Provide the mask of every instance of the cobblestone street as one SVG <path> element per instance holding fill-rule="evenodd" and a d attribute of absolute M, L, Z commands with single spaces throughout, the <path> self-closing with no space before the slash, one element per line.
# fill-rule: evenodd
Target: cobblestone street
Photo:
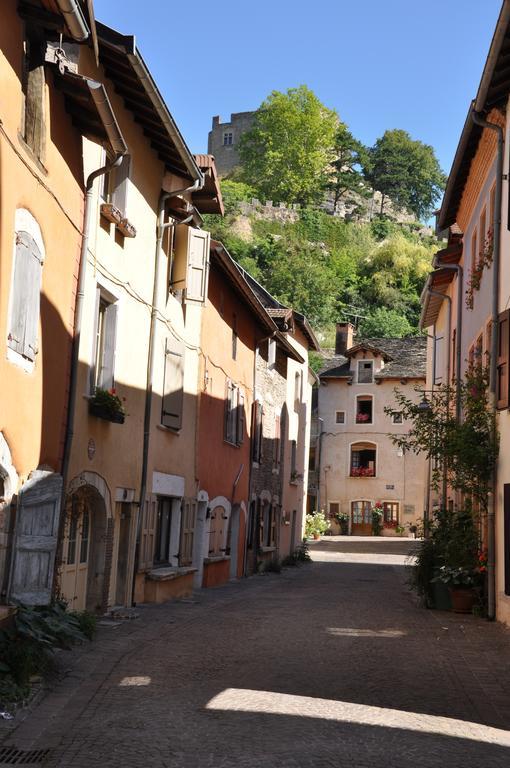
<path fill-rule="evenodd" d="M 197 593 L 194 600 L 141 608 L 137 621 L 101 622 L 96 642 L 64 657 L 69 669 L 65 678 L 16 727 L 4 722 L 4 743 L 23 749 L 49 749 L 46 765 L 79 768 L 271 768 L 339 767 L 380 768 L 391 766 L 506 767 L 510 764 L 510 631 L 481 619 L 419 609 L 405 586 L 405 557 L 409 541 L 346 540 L 330 538 L 312 545 L 314 563 Z"/>

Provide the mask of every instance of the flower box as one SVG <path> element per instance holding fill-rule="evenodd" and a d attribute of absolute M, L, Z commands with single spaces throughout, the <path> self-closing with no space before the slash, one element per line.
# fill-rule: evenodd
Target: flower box
<path fill-rule="evenodd" d="M 125 412 L 121 400 L 116 394 L 114 389 L 110 390 L 105 390 L 97 388 L 94 394 L 89 400 L 89 414 L 98 418 L 114 423 L 123 424 L 125 420 Z"/>
<path fill-rule="evenodd" d="M 356 416 L 356 423 L 366 423 L 370 421 L 370 415 L 368 414 L 362 413 L 358 413 Z"/>
<path fill-rule="evenodd" d="M 121 234 L 125 237 L 132 238 L 136 237 L 137 232 L 135 227 L 129 222 L 127 218 L 123 218 L 115 225 Z"/>
<path fill-rule="evenodd" d="M 357 468 L 351 468 L 350 475 L 352 477 L 375 477 L 375 469 L 368 467 L 359 467 Z"/>
<path fill-rule="evenodd" d="M 100 207 L 100 211 L 101 215 L 109 221 L 117 225 L 121 223 L 122 219 L 122 214 L 120 210 L 110 203 L 103 203 Z"/>

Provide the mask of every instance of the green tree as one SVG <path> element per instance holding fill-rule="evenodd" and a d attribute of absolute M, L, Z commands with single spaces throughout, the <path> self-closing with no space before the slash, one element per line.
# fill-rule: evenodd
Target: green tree
<path fill-rule="evenodd" d="M 368 155 L 367 150 L 362 143 L 355 139 L 345 123 L 340 122 L 336 131 L 334 142 L 334 159 L 331 164 L 332 169 L 327 188 L 331 192 L 334 211 L 342 198 L 353 201 L 353 194 L 366 198 L 370 196 L 370 191 L 367 187 L 364 179 L 363 170 L 368 162 Z"/>
<path fill-rule="evenodd" d="M 283 93 L 274 90 L 257 111 L 253 128 L 241 136 L 239 148 L 243 168 L 242 175 L 244 181 L 256 188 L 261 198 L 305 205 L 322 201 L 330 162 L 332 157 L 335 132 L 338 125 L 338 115 L 325 107 L 311 90 L 303 85 Z"/>
<path fill-rule="evenodd" d="M 411 210 L 418 219 L 425 219 L 430 216 L 444 189 L 446 178 L 440 167 L 432 147 L 412 138 L 406 131 L 398 129 L 386 131 L 369 151 L 369 160 L 365 172 L 366 177 L 374 189 L 382 193 L 380 214 L 384 214 L 384 206 L 388 197 L 397 208 Z"/>
<path fill-rule="evenodd" d="M 360 338 L 402 338 L 413 334 L 413 329 L 407 318 L 395 310 L 382 307 L 378 307 L 365 318 L 361 323 L 358 330 Z"/>

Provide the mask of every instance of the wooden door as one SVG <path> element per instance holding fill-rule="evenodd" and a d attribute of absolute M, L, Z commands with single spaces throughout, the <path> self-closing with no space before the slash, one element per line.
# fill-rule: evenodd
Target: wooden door
<path fill-rule="evenodd" d="M 61 586 L 63 596 L 68 602 L 69 608 L 73 610 L 84 610 L 86 606 L 91 524 L 91 512 L 85 500 L 73 497 L 70 502 L 65 529 Z"/>
<path fill-rule="evenodd" d="M 371 520 L 371 501 L 351 501 L 351 535 L 371 535 L 372 531 Z"/>
<path fill-rule="evenodd" d="M 179 566 L 189 566 L 192 564 L 193 552 L 193 544 L 196 520 L 197 506 L 197 501 L 185 499 L 182 504 L 181 531 L 179 553 Z"/>
<path fill-rule="evenodd" d="M 9 598 L 29 605 L 44 605 L 50 602 L 52 594 L 54 567 L 57 542 L 62 490 L 62 478 L 59 474 L 43 471 L 35 471 L 21 490 L 18 497 L 9 588 Z"/>

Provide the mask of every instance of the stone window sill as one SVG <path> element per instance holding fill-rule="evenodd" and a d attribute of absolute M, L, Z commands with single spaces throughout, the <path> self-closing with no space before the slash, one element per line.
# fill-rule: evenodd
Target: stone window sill
<path fill-rule="evenodd" d="M 146 579 L 153 581 L 168 581 L 197 572 L 197 568 L 187 567 L 163 567 L 161 568 L 157 568 L 150 571 L 146 574 Z"/>
<path fill-rule="evenodd" d="M 268 553 L 276 551 L 276 547 L 274 546 L 264 546 L 266 547 L 261 547 L 261 552 L 264 553 Z"/>
<path fill-rule="evenodd" d="M 211 564 L 219 562 L 228 561 L 232 558 L 228 555 L 219 555 L 217 556 L 211 556 L 204 558 L 204 564 Z"/>

